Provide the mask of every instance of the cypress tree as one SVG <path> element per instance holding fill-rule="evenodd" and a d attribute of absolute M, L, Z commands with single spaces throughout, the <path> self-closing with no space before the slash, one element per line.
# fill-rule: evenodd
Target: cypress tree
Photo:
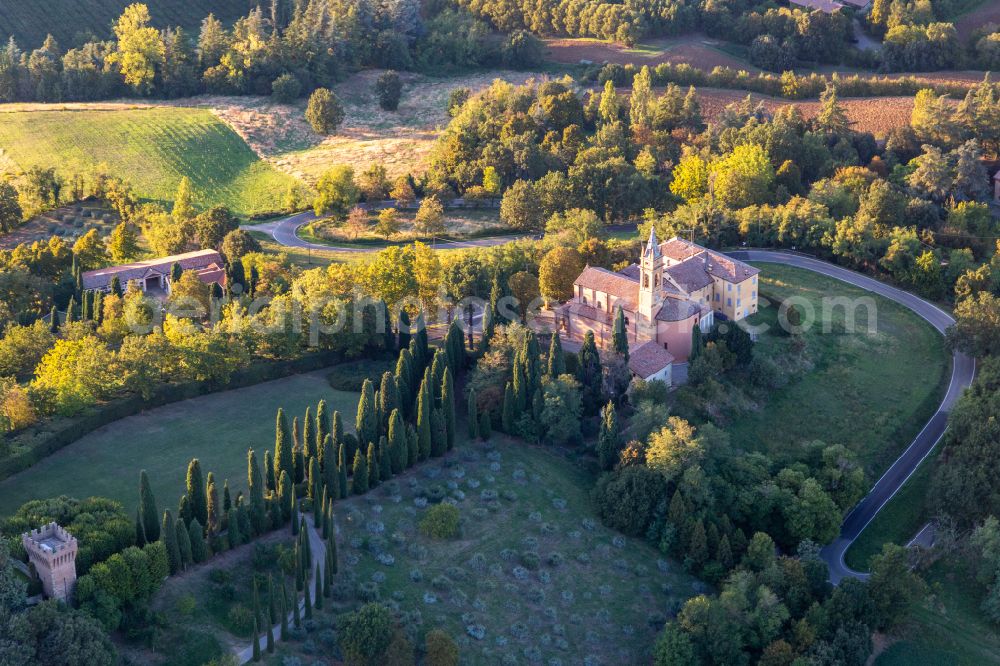
<path fill-rule="evenodd" d="M 318 484 L 314 492 L 315 497 L 313 501 L 314 524 L 314 528 L 321 528 L 321 517 L 327 501 L 327 491 L 325 486 L 323 487 L 321 492 Z"/>
<path fill-rule="evenodd" d="M 177 544 L 180 555 L 180 561 L 183 569 L 190 567 L 194 562 L 190 537 L 188 528 L 182 523 L 177 523 L 175 527 Z"/>
<path fill-rule="evenodd" d="M 322 536 L 323 540 L 328 540 L 330 536 L 330 516 L 332 512 L 332 499 L 328 499 L 324 507 L 323 515 Z"/>
<path fill-rule="evenodd" d="M 74 311 L 76 307 L 76 303 L 75 298 L 71 296 L 66 309 L 65 319 L 64 323 L 68 325 L 74 321 Z"/>
<path fill-rule="evenodd" d="M 174 574 L 181 569 L 182 563 L 177 541 L 175 524 L 171 512 L 165 509 L 163 516 L 162 527 L 160 534 L 166 550 L 169 564 L 170 573 Z"/>
<path fill-rule="evenodd" d="M 432 413 L 433 401 L 426 377 L 421 384 L 418 398 L 417 417 L 418 449 L 418 456 L 419 460 L 425 460 L 430 456 L 432 445 L 431 417 Z"/>
<path fill-rule="evenodd" d="M 528 396 L 531 396 L 541 385 L 541 379 L 543 372 L 541 366 L 539 342 L 535 333 L 529 330 L 525 342 L 525 350 L 523 358 L 525 374 L 527 381 Z"/>
<path fill-rule="evenodd" d="M 502 409 L 502 416 L 501 423 L 503 431 L 508 434 L 513 434 L 514 427 L 515 401 L 512 385 L 509 381 L 505 387 Z"/>
<path fill-rule="evenodd" d="M 281 599 L 280 611 L 281 613 L 280 622 L 281 626 L 279 639 L 283 641 L 287 640 L 288 634 L 288 598 L 285 580 L 285 576 L 281 575 L 279 578 L 281 582 L 281 589 L 280 587 Z"/>
<path fill-rule="evenodd" d="M 528 405 L 528 393 L 527 380 L 524 367 L 523 352 L 518 352 L 515 357 L 512 369 L 512 382 L 513 406 L 514 414 L 520 414 L 524 412 Z"/>
<path fill-rule="evenodd" d="M 320 485 L 321 481 L 318 462 L 317 458 L 314 457 L 309 459 L 308 464 L 308 473 L 306 481 L 307 485 L 307 495 L 310 499 L 317 500 L 316 492 Z"/>
<path fill-rule="evenodd" d="M 362 456 L 361 451 L 356 451 L 353 463 L 352 490 L 353 494 L 357 495 L 364 494 L 368 489 L 368 480 L 369 476 L 365 456 Z"/>
<path fill-rule="evenodd" d="M 356 437 L 353 433 L 345 433 L 343 440 L 345 444 L 345 459 L 349 461 L 353 461 L 355 453 L 360 450 L 363 456 L 364 450 Z"/>
<path fill-rule="evenodd" d="M 119 297 L 122 297 L 124 293 L 121 284 L 120 279 L 118 275 L 113 275 L 110 285 L 110 289 L 111 293 Z"/>
<path fill-rule="evenodd" d="M 90 309 L 90 291 L 84 291 L 81 296 L 81 321 L 85 322 L 91 320 Z"/>
<path fill-rule="evenodd" d="M 276 422 L 275 449 L 273 461 L 275 479 L 279 480 L 283 471 L 287 472 L 290 479 L 294 478 L 295 471 L 291 437 L 288 421 L 283 409 L 279 408 L 277 413 Z"/>
<path fill-rule="evenodd" d="M 617 310 L 613 327 L 612 340 L 612 348 L 615 353 L 622 357 L 627 364 L 629 357 L 629 348 L 624 313 L 622 307 L 617 307 Z"/>
<path fill-rule="evenodd" d="M 253 535 L 259 535 L 265 531 L 266 513 L 263 483 L 254 450 L 250 449 L 247 454 L 248 468 L 248 485 L 250 508 L 250 520 L 252 527 Z"/>
<path fill-rule="evenodd" d="M 407 462 L 406 464 L 407 468 L 411 468 L 417 463 L 419 456 L 419 437 L 414 427 L 408 425 L 406 433 L 407 441 Z"/>
<path fill-rule="evenodd" d="M 435 409 L 431 415 L 432 446 L 431 455 L 434 457 L 440 457 L 444 455 L 447 449 L 447 428 L 443 414 L 441 409 Z"/>
<path fill-rule="evenodd" d="M 230 549 L 236 548 L 243 543 L 242 537 L 236 509 L 231 507 L 227 514 L 227 536 Z"/>
<path fill-rule="evenodd" d="M 446 427 L 446 450 L 453 450 L 456 436 L 456 410 L 452 371 L 447 367 L 442 385 L 442 407 L 444 419 Z"/>
<path fill-rule="evenodd" d="M 407 450 L 405 430 L 405 426 L 399 408 L 393 410 L 389 420 L 388 433 L 388 443 L 390 455 L 390 466 L 392 474 L 400 474 L 406 467 Z"/>
<path fill-rule="evenodd" d="M 94 291 L 93 296 L 92 315 L 93 319 L 98 326 L 103 322 L 103 292 L 99 291 Z"/>
<path fill-rule="evenodd" d="M 139 509 L 137 508 L 135 516 L 135 522 L 136 544 L 140 548 L 146 545 L 147 541 L 144 528 L 142 522 Z"/>
<path fill-rule="evenodd" d="M 467 403 L 467 421 L 468 435 L 470 440 L 475 440 L 478 436 L 478 423 L 479 419 L 478 415 L 475 390 L 470 387 Z"/>
<path fill-rule="evenodd" d="M 452 321 L 446 337 L 445 347 L 448 356 L 449 366 L 455 376 L 464 369 L 467 361 L 464 339 L 462 332 L 457 319 Z"/>
<path fill-rule="evenodd" d="M 398 348 L 401 350 L 405 350 L 409 346 L 411 338 L 411 322 L 408 313 L 405 308 L 401 308 L 400 310 L 397 328 L 398 332 Z"/>
<path fill-rule="evenodd" d="M 200 461 L 196 458 L 189 463 L 186 480 L 187 484 L 186 494 L 190 508 L 192 519 L 198 520 L 199 524 L 203 526 L 208 522 L 208 504 L 206 492 L 206 485 L 201 471 Z"/>
<path fill-rule="evenodd" d="M 614 467 L 621 445 L 616 412 L 613 404 L 610 400 L 602 411 L 602 417 L 597 446 L 597 453 L 600 466 L 603 470 L 610 471 Z"/>
<path fill-rule="evenodd" d="M 274 492 L 276 489 L 276 480 L 273 462 L 271 458 L 271 454 L 270 450 L 265 450 L 264 461 L 264 468 L 265 488 L 267 492 Z"/>
<path fill-rule="evenodd" d="M 309 581 L 306 581 L 304 588 L 304 617 L 306 621 L 311 620 L 313 616 L 312 609 L 312 601 Z"/>
<path fill-rule="evenodd" d="M 276 493 L 269 497 L 267 503 L 268 507 L 269 525 L 269 529 L 278 529 L 284 524 L 287 518 L 288 506 L 282 506 L 279 494 Z"/>
<path fill-rule="evenodd" d="M 236 513 L 242 542 L 245 543 L 251 540 L 253 533 L 253 529 L 250 514 L 247 503 L 243 501 L 242 495 L 239 495 L 236 505 Z"/>
<path fill-rule="evenodd" d="M 366 454 L 366 462 L 368 473 L 368 488 L 375 488 L 379 483 L 379 463 L 375 446 L 373 443 L 369 443 Z"/>
<path fill-rule="evenodd" d="M 397 395 L 404 413 L 408 412 L 408 406 L 412 404 L 414 397 L 412 390 L 411 378 L 413 373 L 410 363 L 411 359 L 409 351 L 404 348 L 400 353 L 397 362 L 395 376 L 397 387 Z"/>
<path fill-rule="evenodd" d="M 304 575 L 308 577 L 308 574 L 312 563 L 311 542 L 305 519 L 302 517 L 300 528 L 301 535 L 300 536 L 303 542 L 303 556 L 304 554 L 303 567 Z"/>
<path fill-rule="evenodd" d="M 233 507 L 230 490 L 228 483 L 228 479 L 224 480 L 223 493 L 223 502 L 222 506 L 223 514 L 228 517 L 229 510 Z"/>
<path fill-rule="evenodd" d="M 333 441 L 335 448 L 339 449 L 340 444 L 344 441 L 345 436 L 342 417 L 339 411 L 334 411 L 333 413 L 330 432 L 333 438 Z"/>
<path fill-rule="evenodd" d="M 565 359 L 562 348 L 559 334 L 555 331 L 551 337 L 548 357 L 547 362 L 547 374 L 554 378 L 566 373 Z"/>
<path fill-rule="evenodd" d="M 578 355 L 578 364 L 576 377 L 582 387 L 581 394 L 584 413 L 595 413 L 600 406 L 602 398 L 602 376 L 601 361 L 592 330 L 588 331 Z"/>
<path fill-rule="evenodd" d="M 393 374 L 389 372 L 385 372 L 382 376 L 379 392 L 379 411 L 381 416 L 380 427 L 380 433 L 385 433 L 388 429 L 389 420 L 392 412 L 400 406 L 396 382 Z"/>
<path fill-rule="evenodd" d="M 317 610 L 322 610 L 323 604 L 323 581 L 321 568 L 319 562 L 315 566 L 315 601 L 314 605 Z"/>
<path fill-rule="evenodd" d="M 306 480 L 307 469 L 306 465 L 306 461 L 303 456 L 303 452 L 301 448 L 297 446 L 293 448 L 294 472 L 294 482 L 297 484 L 301 483 Z"/>
<path fill-rule="evenodd" d="M 299 532 L 299 521 L 298 500 L 293 494 L 291 501 L 290 517 L 291 529 L 291 533 L 293 536 L 297 536 Z"/>
<path fill-rule="evenodd" d="M 322 439 L 317 440 L 313 431 L 315 423 L 311 413 L 311 407 L 307 405 L 305 415 L 302 422 L 302 433 L 300 442 L 300 446 L 302 450 L 303 457 L 307 460 L 313 457 L 319 458 Z"/>
<path fill-rule="evenodd" d="M 217 489 L 213 472 L 209 472 L 207 476 L 206 487 L 207 506 L 206 515 L 206 530 L 210 538 L 219 533 L 221 517 Z"/>
<path fill-rule="evenodd" d="M 183 522 L 186 527 L 190 522 L 193 517 L 191 511 L 191 506 L 186 493 L 180 497 L 178 508 L 178 514 L 181 522 Z"/>
<path fill-rule="evenodd" d="M 302 537 L 301 533 L 296 541 L 294 551 L 295 571 L 296 593 L 302 590 L 304 582 L 303 577 L 303 570 L 302 563 L 303 559 L 302 550 Z"/>
<path fill-rule="evenodd" d="M 255 620 L 259 626 L 260 620 L 260 608 L 259 591 L 256 577 L 252 577 L 252 602 L 251 609 Z"/>
<path fill-rule="evenodd" d="M 159 539 L 160 529 L 160 524 L 158 518 L 159 514 L 155 501 L 146 470 L 140 471 L 140 497 L 139 512 L 146 542 L 152 542 Z"/>
<path fill-rule="evenodd" d="M 541 431 L 542 416 L 544 411 L 544 396 L 542 388 L 538 386 L 535 390 L 532 402 L 532 416 L 536 424 L 539 424 L 539 431 Z"/>
<path fill-rule="evenodd" d="M 488 411 L 484 411 L 480 414 L 479 431 L 479 437 L 484 441 L 488 441 L 491 436 L 492 425 L 490 415 Z"/>
<path fill-rule="evenodd" d="M 345 445 L 341 444 L 339 448 L 338 459 L 338 469 L 337 467 L 339 481 L 338 486 L 338 499 L 345 499 L 348 495 L 348 478 L 347 471 L 348 467 L 345 456 Z"/>
<path fill-rule="evenodd" d="M 252 654 L 252 662 L 259 662 L 261 658 L 259 628 L 259 619 L 256 613 L 255 614 L 253 625 Z"/>
<path fill-rule="evenodd" d="M 421 368 L 427 364 L 429 358 L 428 335 L 426 324 L 422 313 L 418 315 L 416 324 L 417 330 L 414 339 L 416 343 L 417 355 Z"/>
<path fill-rule="evenodd" d="M 204 537 L 203 527 L 198 519 L 194 517 L 189 526 L 189 537 L 191 542 L 192 558 L 195 563 L 201 563 L 207 558 L 208 554 Z"/>
<path fill-rule="evenodd" d="M 317 448 L 320 452 L 320 457 L 321 467 L 325 462 L 322 450 L 319 448 L 325 440 L 327 436 L 332 433 L 331 426 L 331 417 L 328 406 L 324 398 L 318 402 L 315 418 L 314 431 L 315 441 Z M 335 441 L 334 444 L 339 444 Z"/>
<path fill-rule="evenodd" d="M 278 610 L 276 601 L 276 597 L 271 574 L 268 574 L 267 586 L 268 600 L 268 616 L 269 624 L 274 625 L 277 621 L 277 612 Z"/>
<path fill-rule="evenodd" d="M 59 317 L 57 308 L 54 304 L 50 311 L 50 324 L 49 328 L 51 333 L 58 333 L 59 329 Z"/>
<path fill-rule="evenodd" d="M 327 488 L 332 498 L 337 498 L 339 495 L 339 485 L 337 459 L 337 455 L 334 450 L 332 437 L 328 434 L 324 439 L 320 452 L 319 465 L 320 463 L 322 482 Z"/>
<path fill-rule="evenodd" d="M 430 385 L 434 401 L 434 409 L 440 409 L 442 397 L 441 394 L 444 372 L 447 366 L 447 361 L 444 350 L 438 349 L 434 355 L 431 367 L 430 380 Z"/>
<path fill-rule="evenodd" d="M 361 394 L 357 409 L 355 430 L 362 450 L 366 449 L 368 444 L 376 441 L 378 429 L 375 411 L 374 389 L 371 380 L 366 378 L 363 383 Z"/>
<path fill-rule="evenodd" d="M 691 349 L 688 360 L 689 364 L 698 358 L 703 350 L 704 346 L 704 341 L 702 337 L 700 326 L 696 325 L 692 329 Z"/>
<path fill-rule="evenodd" d="M 292 592 L 292 604 L 293 620 L 293 624 L 295 628 L 301 628 L 301 622 L 300 607 L 298 597 L 298 590 Z"/>
<path fill-rule="evenodd" d="M 282 470 L 278 488 L 279 506 L 281 506 L 282 520 L 288 520 L 290 517 L 292 501 L 295 495 L 295 489 L 287 470 Z"/>
<path fill-rule="evenodd" d="M 387 437 L 383 435 L 380 439 L 378 450 L 377 450 L 379 462 L 379 477 L 381 481 L 386 481 L 392 478 L 392 454 Z"/>

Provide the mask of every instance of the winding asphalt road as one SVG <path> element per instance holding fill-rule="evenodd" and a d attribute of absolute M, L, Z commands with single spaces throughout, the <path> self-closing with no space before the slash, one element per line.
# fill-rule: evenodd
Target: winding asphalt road
<path fill-rule="evenodd" d="M 930 454 L 945 432 L 950 411 L 963 392 L 973 381 L 975 374 L 975 360 L 965 354 L 954 353 L 951 380 L 947 391 L 937 411 L 909 446 L 876 483 L 867 496 L 856 505 L 844 520 L 839 537 L 820 552 L 829 569 L 831 582 L 835 584 L 848 577 L 863 579 L 868 575 L 851 569 L 844 563 L 844 555 L 851 544 L 912 475 L 924 459 Z M 747 250 L 727 253 L 732 257 L 746 261 L 779 263 L 820 273 L 886 297 L 908 308 L 927 321 L 942 334 L 955 322 L 950 315 L 934 305 L 914 295 L 858 273 L 815 259 L 795 254 L 777 251 Z"/>
<path fill-rule="evenodd" d="M 301 239 L 297 233 L 299 228 L 318 219 L 312 211 L 306 211 L 280 220 L 253 225 L 243 225 L 243 230 L 269 233 L 277 243 L 284 246 L 350 253 L 367 253 L 376 252 L 384 248 L 384 245 L 362 246 L 337 246 L 315 243 Z M 453 249 L 485 247 L 500 245 L 522 238 L 522 235 L 503 235 L 499 236 L 459 241 L 439 240 L 434 241 L 437 247 L 445 246 Z"/>

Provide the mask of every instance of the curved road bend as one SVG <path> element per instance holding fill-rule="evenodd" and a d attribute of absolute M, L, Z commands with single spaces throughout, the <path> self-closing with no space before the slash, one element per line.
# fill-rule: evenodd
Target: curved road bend
<path fill-rule="evenodd" d="M 831 583 L 837 584 L 846 577 L 866 578 L 867 574 L 851 570 L 844 562 L 844 555 L 851 544 L 909 478 L 940 440 L 947 426 L 948 414 L 965 389 L 972 383 L 975 373 L 975 360 L 964 354 L 955 353 L 950 384 L 939 408 L 909 446 L 876 483 L 867 496 L 852 509 L 843 522 L 839 537 L 820 552 L 829 567 Z M 778 251 L 748 250 L 729 252 L 730 256 L 741 260 L 779 263 L 820 273 L 883 296 L 908 308 L 926 320 L 942 334 L 955 322 L 950 315 L 934 305 L 914 295 L 853 271 L 812 258 Z"/>
<path fill-rule="evenodd" d="M 337 246 L 315 243 L 301 239 L 298 235 L 298 228 L 318 219 L 312 211 L 306 211 L 280 220 L 253 225 L 243 225 L 243 230 L 269 233 L 277 244 L 284 246 L 350 253 L 373 253 L 385 248 L 381 245 L 367 247 L 357 246 Z M 504 244 L 524 237 L 519 235 L 504 235 L 493 237 L 486 237 L 461 241 L 436 241 L 436 245 L 456 249 L 482 247 L 489 247 Z"/>

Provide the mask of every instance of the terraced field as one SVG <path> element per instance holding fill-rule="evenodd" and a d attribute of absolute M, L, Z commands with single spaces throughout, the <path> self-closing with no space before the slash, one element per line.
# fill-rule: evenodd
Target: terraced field
<path fill-rule="evenodd" d="M 38 48 L 50 32 L 64 48 L 75 46 L 84 41 L 80 38 L 89 33 L 102 39 L 111 37 L 111 24 L 133 0 L 33 0 L 29 1 L 0 3 L 0 39 L 4 44 L 12 35 L 23 49 Z M 195 31 L 207 14 L 211 12 L 224 22 L 231 22 L 247 12 L 258 3 L 247 0 L 159 0 L 148 3 L 155 27 L 179 26 Z"/>
<path fill-rule="evenodd" d="M 293 178 L 281 173 L 259 158 L 239 136 L 207 109 L 154 106 L 105 105 L 101 106 L 74 105 L 64 108 L 26 111 L 20 107 L 0 107 L 0 170 L 25 170 L 33 166 L 55 166 L 62 176 L 90 173 L 95 166 L 104 164 L 110 173 L 126 178 L 142 198 L 158 201 L 171 201 L 182 176 L 187 175 L 192 181 L 197 205 L 201 207 L 223 204 L 240 214 L 249 215 L 279 210 L 282 198 Z"/>

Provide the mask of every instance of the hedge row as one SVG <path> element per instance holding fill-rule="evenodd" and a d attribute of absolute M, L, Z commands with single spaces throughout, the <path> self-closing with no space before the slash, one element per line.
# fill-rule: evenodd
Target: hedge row
<path fill-rule="evenodd" d="M 235 371 L 227 383 L 194 381 L 156 386 L 147 400 L 138 395 L 131 395 L 107 402 L 82 415 L 68 418 L 55 418 L 6 438 L 6 446 L 15 452 L 0 461 L 0 480 L 22 471 L 87 434 L 105 425 L 148 409 L 215 392 L 250 386 L 275 379 L 328 367 L 344 360 L 339 352 L 325 351 L 310 354 L 296 359 L 255 363 L 247 368 Z"/>

